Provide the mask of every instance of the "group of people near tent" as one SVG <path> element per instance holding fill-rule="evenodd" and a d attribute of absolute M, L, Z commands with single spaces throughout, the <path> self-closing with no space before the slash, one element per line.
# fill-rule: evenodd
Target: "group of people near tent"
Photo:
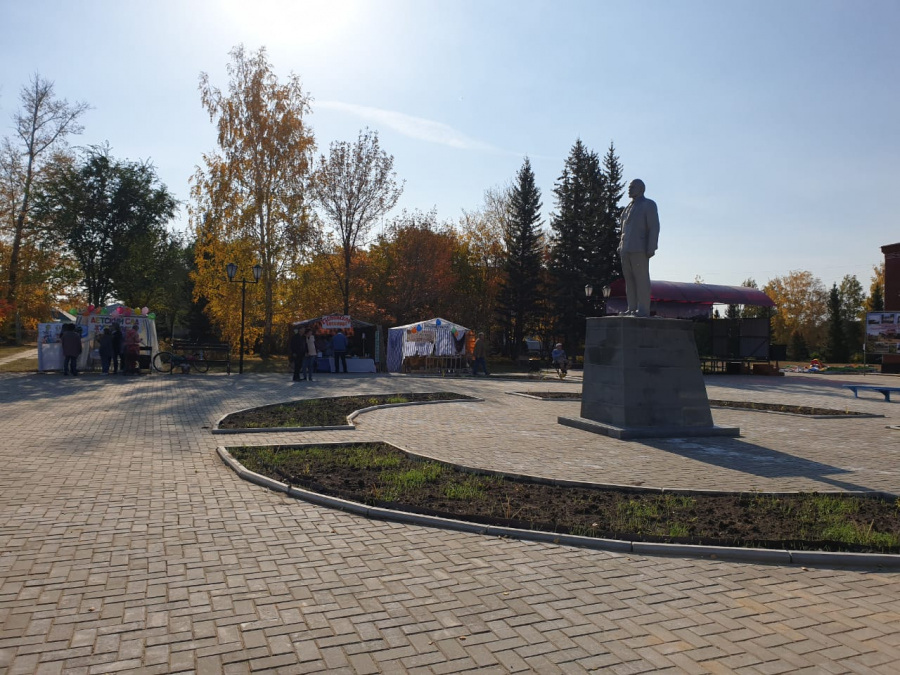
<path fill-rule="evenodd" d="M 152 354 L 159 351 L 154 315 L 123 308 L 120 304 L 101 308 L 92 306 L 82 311 L 65 315 L 65 321 L 38 324 L 38 369 L 43 372 L 60 370 L 67 375 L 77 375 L 80 371 L 89 369 L 98 363 L 105 374 L 131 374 L 139 372 L 142 350 Z"/>

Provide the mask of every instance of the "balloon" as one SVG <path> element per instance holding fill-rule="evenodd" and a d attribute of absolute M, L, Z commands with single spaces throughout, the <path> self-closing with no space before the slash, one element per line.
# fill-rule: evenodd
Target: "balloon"
<path fill-rule="evenodd" d="M 100 315 L 103 316 L 107 315 L 108 313 L 108 308 L 102 308 L 100 311 Z"/>
<path fill-rule="evenodd" d="M 155 320 L 155 313 L 149 313 L 148 316 L 149 319 L 154 320 Z"/>
<path fill-rule="evenodd" d="M 417 330 L 422 331 L 420 330 L 424 330 L 423 329 L 422 325 L 418 325 L 417 328 Z"/>
<path fill-rule="evenodd" d="M 436 319 L 435 324 L 435 325 L 439 327 L 442 323 L 440 319 Z"/>
<path fill-rule="evenodd" d="M 455 335 L 457 331 L 458 330 L 454 327 L 452 327 L 450 332 Z"/>
<path fill-rule="evenodd" d="M 145 306 L 141 309 L 141 313 L 146 316 L 147 315 L 149 314 L 149 308 Z"/>
<path fill-rule="evenodd" d="M 119 315 L 123 314 L 123 308 L 120 306 L 116 308 L 116 314 Z"/>

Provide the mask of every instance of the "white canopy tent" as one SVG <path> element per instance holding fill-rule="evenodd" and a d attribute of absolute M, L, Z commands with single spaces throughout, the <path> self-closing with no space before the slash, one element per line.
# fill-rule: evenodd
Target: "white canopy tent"
<path fill-rule="evenodd" d="M 141 355 L 151 357 L 159 351 L 159 346 L 154 318 L 143 314 L 138 314 L 115 303 L 103 309 L 78 314 L 74 321 L 82 336 L 82 352 L 78 359 L 78 369 L 87 369 L 92 359 L 99 359 L 97 352 L 97 340 L 103 329 L 118 324 L 124 332 L 136 325 L 141 339 Z M 58 336 L 63 323 L 39 324 L 38 366 L 40 371 L 51 370 L 61 370 L 63 366 L 63 358 Z"/>
<path fill-rule="evenodd" d="M 433 318 L 411 324 L 390 328 L 388 332 L 387 357 L 387 368 L 389 372 L 398 372 L 402 370 L 403 359 L 410 356 L 453 356 L 465 353 L 466 337 L 470 329 L 442 318 Z"/>

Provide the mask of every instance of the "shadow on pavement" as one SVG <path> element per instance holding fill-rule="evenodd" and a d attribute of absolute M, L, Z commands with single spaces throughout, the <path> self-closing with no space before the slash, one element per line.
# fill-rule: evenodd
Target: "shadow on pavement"
<path fill-rule="evenodd" d="M 870 488 L 839 480 L 831 476 L 846 474 L 851 472 L 840 468 L 759 446 L 736 439 L 701 440 L 697 439 L 647 439 L 643 444 L 656 449 L 678 455 L 699 462 L 758 476 L 762 478 L 804 477 L 835 489 L 850 491 L 872 491 Z"/>

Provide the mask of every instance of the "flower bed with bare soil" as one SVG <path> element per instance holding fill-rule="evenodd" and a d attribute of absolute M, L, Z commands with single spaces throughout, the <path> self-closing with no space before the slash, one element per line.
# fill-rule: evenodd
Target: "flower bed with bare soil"
<path fill-rule="evenodd" d="M 545 484 L 462 470 L 439 462 L 421 460 L 383 442 L 348 445 L 276 446 L 239 446 L 227 450 L 247 468 L 281 482 L 363 504 L 487 524 L 625 540 L 806 550 L 900 553 L 900 500 L 837 494 L 801 493 L 790 495 L 739 494 L 680 494 L 650 490 Z"/>
<path fill-rule="evenodd" d="M 452 392 L 433 392 L 431 393 L 405 393 L 306 399 L 270 405 L 232 413 L 219 422 L 218 429 L 248 429 L 290 427 L 321 427 L 346 425 L 348 415 L 362 409 L 380 405 L 398 404 L 422 402 L 467 401 L 478 400 L 472 397 Z"/>

